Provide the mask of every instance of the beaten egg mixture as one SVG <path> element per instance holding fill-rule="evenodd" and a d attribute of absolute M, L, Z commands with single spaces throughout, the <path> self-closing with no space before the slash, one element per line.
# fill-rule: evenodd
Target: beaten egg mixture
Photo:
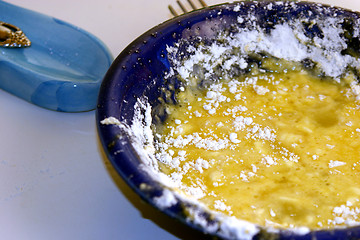
<path fill-rule="evenodd" d="M 182 88 L 177 96 L 178 105 L 168 106 L 168 118 L 162 127 L 157 127 L 156 134 L 157 157 L 161 162 L 161 169 L 178 184 L 180 190 L 194 197 L 211 209 L 264 226 L 281 227 L 287 228 L 304 226 L 314 229 L 320 229 L 356 225 L 360 223 L 360 115 L 358 97 L 359 90 L 351 75 L 338 81 L 316 77 L 303 70 L 277 73 L 265 72 L 253 73 L 233 79 L 216 82 L 205 88 L 191 87 Z"/>

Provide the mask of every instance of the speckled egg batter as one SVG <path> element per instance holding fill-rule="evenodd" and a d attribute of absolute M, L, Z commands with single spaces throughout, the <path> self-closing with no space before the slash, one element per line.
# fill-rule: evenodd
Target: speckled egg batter
<path fill-rule="evenodd" d="M 305 226 L 314 229 L 358 224 L 360 211 L 360 183 L 359 179 L 360 167 L 360 120 L 359 103 L 357 99 L 357 85 L 351 84 L 353 80 L 351 74 L 341 81 L 324 80 L 300 70 L 283 73 L 258 73 L 211 84 L 206 90 L 188 87 L 178 94 L 179 104 L 168 107 L 169 118 L 157 133 L 157 157 L 162 163 L 160 168 L 178 184 L 180 189 L 197 198 L 208 207 L 245 220 L 265 226 L 284 227 L 294 227 Z"/>

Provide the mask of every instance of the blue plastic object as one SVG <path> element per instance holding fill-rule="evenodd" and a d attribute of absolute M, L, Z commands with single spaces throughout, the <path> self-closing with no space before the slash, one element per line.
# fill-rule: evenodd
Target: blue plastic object
<path fill-rule="evenodd" d="M 33 43 L 29 48 L 0 48 L 0 88 L 36 105 L 53 110 L 67 112 L 77 112 L 95 109 L 99 90 L 103 77 L 111 64 L 113 59 L 105 45 L 93 35 L 75 26 L 52 17 L 0 1 L 0 20 L 19 27 Z"/>
<path fill-rule="evenodd" d="M 121 121 L 131 125 L 134 114 L 134 105 L 139 97 L 146 96 L 153 109 L 153 120 L 166 118 L 166 114 L 158 111 L 158 107 L 161 103 L 158 98 L 165 99 L 163 88 L 174 92 L 174 88 L 167 87 L 170 80 L 172 86 L 179 87 L 176 77 L 172 79 L 165 79 L 171 64 L 168 59 L 166 48 L 182 41 L 181 47 L 185 49 L 199 39 L 210 45 L 216 38 L 217 32 L 234 31 L 240 24 L 237 20 L 239 16 L 247 16 L 249 12 L 254 12 L 254 21 L 264 29 L 271 29 L 273 25 L 285 22 L 295 18 L 306 18 L 311 19 L 315 16 L 331 17 L 335 16 L 344 19 L 344 28 L 350 28 L 351 24 L 360 20 L 360 14 L 332 7 L 306 2 L 283 1 L 288 4 L 274 4 L 271 8 L 267 5 L 273 1 L 245 1 L 237 11 L 233 10 L 237 3 L 219 5 L 192 12 L 172 19 L 150 30 L 131 43 L 115 60 L 105 77 L 100 90 L 96 117 L 99 136 L 105 153 L 119 174 L 137 194 L 154 207 L 159 208 L 155 203 L 156 197 L 163 195 L 164 187 L 141 167 L 142 162 L 134 148 L 130 137 L 116 125 L 101 125 L 100 121 L 108 117 L 115 117 Z M 355 227 L 311 231 L 305 234 L 300 234 L 283 229 L 276 232 L 260 227 L 260 231 L 252 240 L 268 239 L 291 240 L 347 240 L 360 239 L 360 225 Z M 192 228 L 204 233 L 203 239 L 210 235 L 211 239 L 222 239 L 217 219 L 204 210 L 201 215 L 208 220 L 201 226 L 186 217 L 186 208 L 195 207 L 190 203 L 177 198 L 178 203 L 167 208 L 158 209 Z M 349 54 L 360 55 L 358 44 L 360 37 L 354 35 L 349 31 L 352 38 L 348 43 L 348 50 L 342 54 Z M 318 28 L 310 27 L 303 33 L 313 37 L 319 35 Z M 296 8 L 290 10 L 285 7 L 296 3 Z M 240 27 L 247 27 L 246 20 Z M 233 239 L 230 235 L 224 239 Z M 203 229 L 204 225 L 210 228 Z"/>

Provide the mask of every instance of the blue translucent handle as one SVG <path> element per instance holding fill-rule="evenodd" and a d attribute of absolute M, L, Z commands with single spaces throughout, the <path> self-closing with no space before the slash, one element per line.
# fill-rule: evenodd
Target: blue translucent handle
<path fill-rule="evenodd" d="M 87 111 L 95 108 L 100 84 L 113 59 L 105 45 L 96 37 L 77 27 L 54 18 L 0 1 L 0 21 L 7 22 L 20 28 L 32 42 L 31 48 L 0 48 L 0 88 L 39 106 L 57 111 L 72 112 Z"/>

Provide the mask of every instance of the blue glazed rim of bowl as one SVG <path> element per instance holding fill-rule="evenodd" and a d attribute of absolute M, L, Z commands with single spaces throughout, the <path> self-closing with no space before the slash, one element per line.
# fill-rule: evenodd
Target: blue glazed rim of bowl
<path fill-rule="evenodd" d="M 255 9 L 256 21 L 265 28 L 269 28 L 280 21 L 286 21 L 310 11 L 330 17 L 335 15 L 350 19 L 360 20 L 360 14 L 335 7 L 307 2 L 280 1 L 285 4 L 277 4 L 270 10 L 265 6 L 276 1 L 263 1 L 257 2 L 245 1 L 216 5 L 188 13 L 167 21 L 151 29 L 132 42 L 115 60 L 108 71 L 101 86 L 98 101 L 96 116 L 97 127 L 102 146 L 108 158 L 118 173 L 133 190 L 144 200 L 167 215 L 180 221 L 192 228 L 219 238 L 231 238 L 235 236 L 226 236 L 217 229 L 210 232 L 194 222 L 187 219 L 184 208 L 193 207 L 191 203 L 178 199 L 177 204 L 161 209 L 153 200 L 162 195 L 165 187 L 140 167 L 142 163 L 132 145 L 131 140 L 119 127 L 112 125 L 105 125 L 100 123 L 104 118 L 113 117 L 131 124 L 134 113 L 134 106 L 138 98 L 146 95 L 150 104 L 157 104 L 157 99 L 161 94 L 160 88 L 166 85 L 165 76 L 169 71 L 171 65 L 167 57 L 167 46 L 172 46 L 181 39 L 185 38 L 190 44 L 200 36 L 202 40 L 211 42 L 216 34 L 230 26 L 239 15 L 245 15 L 251 9 Z M 300 239 L 304 240 L 347 239 L 360 239 L 360 227 L 353 227 L 326 230 L 314 230 L 302 235 L 285 229 L 274 233 L 266 228 L 259 227 L 259 232 L 252 239 Z M 210 213 L 203 211 L 202 215 L 207 221 L 208 226 L 217 226 L 217 220 L 212 218 Z M 205 21 L 211 28 L 201 32 L 199 27 Z M 318 29 L 314 28 L 307 30 L 310 35 L 318 35 Z M 296 8 L 291 11 L 283 9 L 295 4 Z M 175 78 L 173 83 L 177 89 L 180 85 Z M 241 7 L 239 11 L 232 10 L 241 3 Z M 359 48 L 351 50 L 360 55 Z M 142 188 L 143 183 L 152 188 Z"/>

